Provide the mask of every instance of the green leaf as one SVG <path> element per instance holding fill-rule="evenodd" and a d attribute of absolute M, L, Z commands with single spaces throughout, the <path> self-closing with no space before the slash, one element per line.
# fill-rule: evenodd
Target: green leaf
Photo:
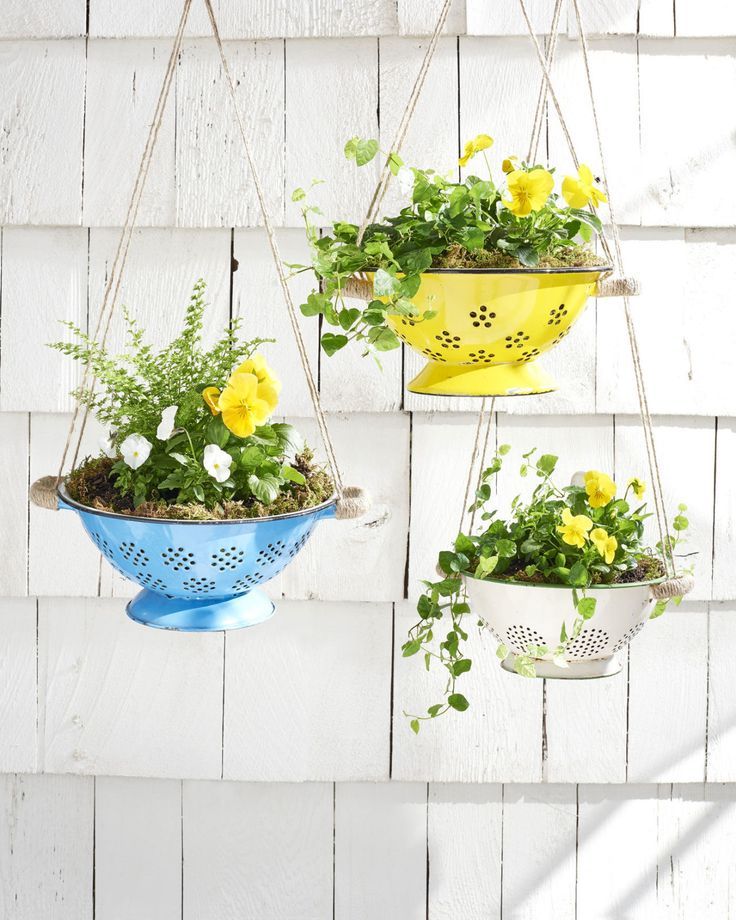
<path fill-rule="evenodd" d="M 536 677 L 536 670 L 534 661 L 530 656 L 522 655 L 517 655 L 514 660 L 514 669 L 520 676 L 532 678 Z"/>
<path fill-rule="evenodd" d="M 653 610 L 650 615 L 650 619 L 655 619 L 664 614 L 668 606 L 668 602 L 665 598 L 657 601 Z"/>
<path fill-rule="evenodd" d="M 374 295 L 377 297 L 390 296 L 399 292 L 401 283 L 400 280 L 383 269 L 379 267 L 374 276 Z"/>
<path fill-rule="evenodd" d="M 230 438 L 230 433 L 222 420 L 222 415 L 214 416 L 208 423 L 205 434 L 208 443 L 213 443 L 222 449 L 228 442 Z"/>
<path fill-rule="evenodd" d="M 347 345 L 348 340 L 346 336 L 340 334 L 324 333 L 321 339 L 321 346 L 328 356 L 332 356 L 338 351 Z"/>
<path fill-rule="evenodd" d="M 498 659 L 503 660 L 508 656 L 509 652 L 509 648 L 504 644 L 499 644 L 496 651 L 496 655 Z"/>
<path fill-rule="evenodd" d="M 486 578 L 494 572 L 499 562 L 499 555 L 494 555 L 488 557 L 480 556 L 474 575 L 478 578 Z"/>
<path fill-rule="evenodd" d="M 402 657 L 409 657 L 415 655 L 421 648 L 421 642 L 418 640 L 411 640 L 402 645 Z"/>
<path fill-rule="evenodd" d="M 306 197 L 306 193 L 304 189 L 300 187 L 294 189 L 291 195 L 292 202 L 297 202 L 304 199 Z"/>
<path fill-rule="evenodd" d="M 435 718 L 440 712 L 443 708 L 443 704 L 435 704 L 427 708 L 428 713 L 431 718 Z"/>
<path fill-rule="evenodd" d="M 420 723 L 418 719 L 412 719 L 410 723 L 411 730 L 416 734 L 418 734 L 420 730 Z"/>
<path fill-rule="evenodd" d="M 403 160 L 396 152 L 390 152 L 388 159 L 388 164 L 392 175 L 396 176 L 399 170 L 404 164 Z"/>
<path fill-rule="evenodd" d="M 401 343 L 395 333 L 387 327 L 375 326 L 370 329 L 366 337 L 367 341 L 378 351 L 383 352 L 392 350 L 398 348 Z"/>
<path fill-rule="evenodd" d="M 299 471 L 288 465 L 283 465 L 281 468 L 281 473 L 284 479 L 290 482 L 300 485 L 304 485 L 306 481 L 305 476 Z"/>
<path fill-rule="evenodd" d="M 469 703 L 465 697 L 465 696 L 459 693 L 453 693 L 448 696 L 448 704 L 454 709 L 461 712 L 467 710 L 469 706 Z"/>
<path fill-rule="evenodd" d="M 455 677 L 457 677 L 464 673 L 468 672 L 472 666 L 472 659 L 463 658 L 454 662 L 452 666 L 452 672 Z"/>
<path fill-rule="evenodd" d="M 306 303 L 300 305 L 300 309 L 304 316 L 310 316 L 318 315 L 325 312 L 325 310 L 332 307 L 332 302 L 330 297 L 323 293 L 313 292 L 308 295 Z"/>
<path fill-rule="evenodd" d="M 344 148 L 344 153 L 347 159 L 351 160 L 355 160 L 357 166 L 361 166 L 371 161 L 376 155 L 379 149 L 378 141 L 374 139 L 362 139 L 355 136 L 347 142 Z"/>
<path fill-rule="evenodd" d="M 270 504 L 277 498 L 280 491 L 280 483 L 279 479 L 269 473 L 261 476 L 253 472 L 248 478 L 248 485 L 255 497 L 264 504 Z"/>
<path fill-rule="evenodd" d="M 549 476 L 554 472 L 558 459 L 557 455 L 545 454 L 540 456 L 536 464 L 538 470 L 543 473 Z"/>
<path fill-rule="evenodd" d="M 349 331 L 354 325 L 361 315 L 360 309 L 354 308 L 349 309 L 347 308 L 342 310 L 338 314 L 338 320 L 340 325 L 344 330 Z"/>
<path fill-rule="evenodd" d="M 400 263 L 403 270 L 408 274 L 420 274 L 428 269 L 432 263 L 432 252 L 428 247 L 422 249 L 414 250 L 400 257 Z"/>
<path fill-rule="evenodd" d="M 590 619 L 595 613 L 597 602 L 596 598 L 590 597 L 583 597 L 578 600 L 576 609 L 579 615 L 586 620 Z"/>
<path fill-rule="evenodd" d="M 580 561 L 576 561 L 570 569 L 567 580 L 570 585 L 578 587 L 586 587 L 589 583 L 590 578 L 588 570 L 584 563 Z"/>

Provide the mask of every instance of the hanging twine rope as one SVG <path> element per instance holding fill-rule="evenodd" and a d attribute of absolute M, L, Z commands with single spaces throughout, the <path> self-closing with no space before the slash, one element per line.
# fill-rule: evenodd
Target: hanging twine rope
<path fill-rule="evenodd" d="M 144 149 L 134 183 L 133 190 L 103 296 L 102 302 L 92 338 L 104 346 L 108 335 L 112 316 L 119 292 L 122 274 L 126 261 L 129 247 L 158 134 L 160 129 L 192 1 L 185 0 L 182 12 Z M 80 415 L 80 404 L 77 400 L 72 416 L 53 489 L 55 508 L 55 492 L 61 479 Z M 81 411 L 81 421 L 75 444 L 72 465 L 76 465 L 90 410 L 89 403 L 85 403 Z M 96 383 L 96 379 L 87 364 L 80 387 L 81 391 L 92 392 Z M 43 488 L 39 482 L 35 495 L 39 498 Z M 33 488 L 30 497 L 35 501 Z M 49 477 L 44 477 L 47 487 Z"/>
<path fill-rule="evenodd" d="M 547 96 L 547 83 L 544 76 L 541 81 L 526 161 L 533 164 L 536 160 L 544 119 Z M 564 0 L 556 0 L 549 32 L 549 43 L 547 51 L 547 68 L 551 71 L 557 46 L 560 17 Z"/>
<path fill-rule="evenodd" d="M 316 416 L 338 497 L 337 517 L 343 519 L 359 517 L 368 509 L 368 495 L 358 487 L 345 488 L 319 397 L 318 387 L 314 378 L 278 247 L 259 176 L 238 104 L 233 81 L 210 0 L 205 1 L 235 112 L 238 125 L 262 214 L 266 231 Z M 107 283 L 93 336 L 104 347 L 120 290 L 121 281 L 140 204 L 178 59 L 192 0 L 184 0 L 183 9 L 157 102 Z M 76 464 L 90 409 L 88 401 L 81 410 L 79 401 L 74 410 L 56 477 L 43 477 L 31 486 L 31 500 L 42 507 L 57 508 L 56 493 L 70 449 L 80 415 L 81 419 L 72 462 Z M 83 392 L 93 392 L 96 379 L 87 366 L 80 386 Z"/>
<path fill-rule="evenodd" d="M 267 236 L 301 361 L 304 371 L 317 422 L 325 447 L 331 472 L 335 481 L 338 497 L 342 497 L 344 487 L 335 452 L 321 405 L 318 387 L 313 375 L 306 348 L 299 324 L 297 311 L 291 293 L 260 178 L 255 162 L 238 101 L 234 81 L 228 64 L 211 0 L 205 0 L 206 6 L 227 84 L 244 150 L 253 181 Z"/>
<path fill-rule="evenodd" d="M 637 391 L 654 498 L 655 514 L 665 568 L 668 575 L 674 575 L 676 570 L 667 521 L 660 473 L 653 433 L 653 427 L 647 399 L 637 340 L 627 294 L 624 298 L 624 308 L 634 368 Z M 623 274 L 623 260 L 619 232 L 611 199 L 607 176 L 603 146 L 589 63 L 587 39 L 582 22 L 578 0 L 572 0 L 578 25 L 585 69 L 604 183 L 609 199 L 610 221 L 615 250 L 615 257 L 604 235 L 600 237 L 603 250 L 610 261 L 618 266 L 619 273 Z M 579 169 L 579 161 L 574 144 L 552 82 L 550 72 L 532 26 L 525 0 L 518 1 L 548 89 L 549 96 L 554 106 L 575 167 Z"/>
<path fill-rule="evenodd" d="M 367 228 L 376 218 L 391 180 L 391 155 L 399 153 L 403 145 L 422 90 L 453 0 L 445 0 L 442 7 L 427 49 L 400 121 L 387 158 L 381 172 L 364 220 L 357 237 L 357 245 L 360 246 Z"/>

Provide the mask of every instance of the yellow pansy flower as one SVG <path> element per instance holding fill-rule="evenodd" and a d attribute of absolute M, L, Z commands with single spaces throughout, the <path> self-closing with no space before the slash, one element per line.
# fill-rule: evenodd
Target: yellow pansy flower
<path fill-rule="evenodd" d="M 618 546 L 617 540 L 614 536 L 610 536 L 601 528 L 595 528 L 590 534 L 590 538 L 593 543 L 606 564 L 612 563 Z"/>
<path fill-rule="evenodd" d="M 591 519 L 584 515 L 573 515 L 568 507 L 562 510 L 562 524 L 557 526 L 557 530 L 561 535 L 564 542 L 581 549 L 585 544 L 588 532 L 593 526 Z"/>
<path fill-rule="evenodd" d="M 242 373 L 234 373 L 219 396 L 218 403 L 225 426 L 235 435 L 242 438 L 250 436 L 258 425 L 264 424 L 272 413 L 277 396 L 268 384 L 259 384 L 256 374 Z"/>
<path fill-rule="evenodd" d="M 645 483 L 637 477 L 632 477 L 629 481 L 626 488 L 632 488 L 635 496 L 638 500 L 642 499 L 645 493 L 646 487 Z"/>
<path fill-rule="evenodd" d="M 585 487 L 591 508 L 599 508 L 605 506 L 615 496 L 616 490 L 616 486 L 612 479 L 606 474 L 599 471 L 592 470 L 585 473 Z"/>
<path fill-rule="evenodd" d="M 207 386 L 202 392 L 203 399 L 213 415 L 217 415 L 221 412 L 218 402 L 220 394 L 220 388 L 213 386 Z"/>
<path fill-rule="evenodd" d="M 272 386 L 278 395 L 281 391 L 281 383 L 267 364 L 262 355 L 256 353 L 239 365 L 233 373 L 247 373 L 254 374 L 260 383 L 266 383 Z"/>
<path fill-rule="evenodd" d="M 467 142 L 464 147 L 463 154 L 458 161 L 461 166 L 465 166 L 475 155 L 483 150 L 490 148 L 494 142 L 492 138 L 486 134 L 479 134 L 472 140 Z"/>
<path fill-rule="evenodd" d="M 502 170 L 506 175 L 516 170 L 517 168 L 518 157 L 514 156 L 510 156 L 502 160 Z"/>
<path fill-rule="evenodd" d="M 562 184 L 562 194 L 570 207 L 582 208 L 591 203 L 595 208 L 598 204 L 607 202 L 607 198 L 601 189 L 597 186 L 592 172 L 588 166 L 581 164 L 578 170 L 578 177 L 566 176 Z"/>
<path fill-rule="evenodd" d="M 533 211 L 538 211 L 545 205 L 554 186 L 554 178 L 548 171 L 541 168 L 537 168 L 528 172 L 521 170 L 515 170 L 508 175 L 507 182 L 507 189 L 511 200 L 504 200 L 503 204 L 513 213 L 517 216 L 527 216 Z"/>

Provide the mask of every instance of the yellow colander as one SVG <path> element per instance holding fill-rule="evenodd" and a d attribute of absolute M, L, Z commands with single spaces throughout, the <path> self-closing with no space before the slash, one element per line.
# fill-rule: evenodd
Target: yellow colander
<path fill-rule="evenodd" d="M 538 394 L 556 389 L 555 381 L 535 363 L 538 356 L 553 347 L 567 335 L 591 295 L 595 295 L 598 279 L 611 270 L 606 267 L 555 269 L 437 269 L 422 274 L 420 288 L 412 300 L 421 312 L 432 310 L 437 314 L 431 319 L 419 321 L 396 315 L 387 315 L 387 323 L 405 343 L 430 360 L 407 387 L 411 392 L 434 395 L 503 396 Z"/>

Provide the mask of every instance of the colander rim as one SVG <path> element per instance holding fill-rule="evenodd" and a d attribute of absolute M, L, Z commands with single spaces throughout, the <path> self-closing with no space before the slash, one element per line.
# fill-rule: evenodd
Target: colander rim
<path fill-rule="evenodd" d="M 320 504 L 296 511 L 267 516 L 246 518 L 194 520 L 162 518 L 154 518 L 108 511 L 93 508 L 76 501 L 67 493 L 65 479 L 57 488 L 57 494 L 64 503 L 77 510 L 105 518 L 165 525 L 240 525 L 290 519 L 318 513 L 337 504 L 338 498 L 336 494 Z"/>
<path fill-rule="evenodd" d="M 569 591 L 573 590 L 572 586 L 562 584 L 522 582 L 510 580 L 488 578 L 484 579 L 465 573 L 463 578 L 484 583 L 489 583 L 515 587 L 561 589 Z M 592 585 L 585 588 L 585 592 L 594 591 L 621 589 L 637 587 L 644 587 L 662 583 L 668 580 L 668 575 L 663 575 L 657 578 L 645 581 L 630 582 L 613 584 L 604 584 Z"/>
<path fill-rule="evenodd" d="M 593 266 L 532 267 L 516 268 L 489 267 L 469 268 L 434 268 L 421 272 L 420 276 L 440 274 L 562 274 L 585 273 L 597 273 L 602 274 L 613 271 L 613 265 Z M 363 269 L 355 274 L 374 274 L 376 269 Z"/>

